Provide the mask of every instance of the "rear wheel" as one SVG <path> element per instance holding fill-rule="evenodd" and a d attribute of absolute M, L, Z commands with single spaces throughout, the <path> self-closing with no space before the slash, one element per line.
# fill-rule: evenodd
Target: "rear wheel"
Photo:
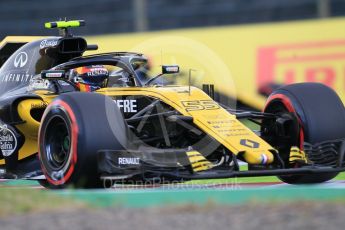
<path fill-rule="evenodd" d="M 127 145 L 127 127 L 120 111 L 112 100 L 106 96 L 94 93 L 78 93 L 62 94 L 50 104 L 43 115 L 39 135 L 39 154 L 42 170 L 46 177 L 46 181 L 42 185 L 49 188 L 59 188 L 69 186 L 84 188 L 95 188 L 103 186 L 97 167 L 97 152 L 102 149 L 123 150 Z"/>
<path fill-rule="evenodd" d="M 326 86 L 318 83 L 300 83 L 286 86 L 279 89 L 272 93 L 268 99 L 265 107 L 264 112 L 280 114 L 292 114 L 296 116 L 298 124 L 297 135 L 290 134 L 296 138 L 289 144 L 299 146 L 302 150 L 306 143 L 313 145 L 326 141 L 339 140 L 345 138 L 345 113 L 343 104 L 338 96 L 333 90 Z M 296 175 L 280 176 L 279 178 L 284 182 L 292 184 L 311 183 L 319 183 L 327 181 L 335 177 L 338 173 L 319 173 L 321 174 L 303 175 Z M 314 164 L 321 165 L 325 165 L 326 158 L 333 158 L 326 161 L 337 161 L 337 155 L 332 155 L 323 153 L 318 158 L 314 158 L 306 151 L 307 156 L 312 160 Z"/>

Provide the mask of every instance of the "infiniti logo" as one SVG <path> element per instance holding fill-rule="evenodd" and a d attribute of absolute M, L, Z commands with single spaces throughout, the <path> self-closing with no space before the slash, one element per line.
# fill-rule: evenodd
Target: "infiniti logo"
<path fill-rule="evenodd" d="M 17 69 L 18 67 L 20 68 L 24 67 L 26 64 L 28 60 L 28 56 L 26 52 L 21 52 L 17 54 L 14 60 L 14 65 Z"/>

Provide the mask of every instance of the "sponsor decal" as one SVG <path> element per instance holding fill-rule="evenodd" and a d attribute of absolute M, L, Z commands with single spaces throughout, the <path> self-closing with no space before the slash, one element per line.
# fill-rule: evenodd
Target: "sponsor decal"
<path fill-rule="evenodd" d="M 60 78 L 64 76 L 64 73 L 60 72 L 48 72 L 50 73 L 46 73 L 46 77 L 49 78 Z"/>
<path fill-rule="evenodd" d="M 30 82 L 30 86 L 29 84 L 30 89 L 48 89 L 50 86 L 50 82 L 49 80 L 37 79 L 32 79 Z"/>
<path fill-rule="evenodd" d="M 137 101 L 135 100 L 129 100 L 125 99 L 125 100 L 120 99 L 118 100 L 114 100 L 114 101 L 119 108 L 123 110 L 123 112 L 128 113 L 133 113 L 137 112 Z"/>
<path fill-rule="evenodd" d="M 108 70 L 106 68 L 100 67 L 94 67 L 96 68 L 91 68 L 90 71 L 87 72 L 87 76 L 101 76 L 108 75 Z"/>
<path fill-rule="evenodd" d="M 236 122 L 235 120 L 216 120 L 214 121 L 207 121 L 208 124 L 216 124 L 221 125 L 228 124 L 232 124 Z"/>
<path fill-rule="evenodd" d="M 40 44 L 40 49 L 43 49 L 48 47 L 52 47 L 57 45 L 59 40 L 48 40 L 44 39 L 46 40 L 42 40 Z"/>
<path fill-rule="evenodd" d="M 179 71 L 179 66 L 175 65 L 168 65 L 170 66 L 163 65 L 162 68 L 162 72 L 163 74 L 168 73 L 168 74 L 171 73 L 178 73 Z"/>
<path fill-rule="evenodd" d="M 121 165 L 139 165 L 140 161 L 140 158 L 129 158 L 122 157 L 118 158 L 118 164 Z"/>
<path fill-rule="evenodd" d="M 261 154 L 261 164 L 267 164 L 268 160 L 268 158 L 265 154 Z"/>
<path fill-rule="evenodd" d="M 0 148 L 2 152 L 3 156 L 7 157 L 14 153 L 17 147 L 17 140 L 15 135 L 12 130 L 11 130 L 6 126 L 8 125 L 1 125 L 0 128 Z"/>
<path fill-rule="evenodd" d="M 9 73 L 4 76 L 5 77 L 0 78 L 0 82 L 26 82 L 31 81 L 34 75 L 25 73 Z"/>
<path fill-rule="evenodd" d="M 326 41 L 313 41 L 300 43 L 280 44 L 276 45 L 259 47 L 257 51 L 257 76 L 256 78 L 258 86 L 264 86 L 270 83 L 285 84 L 290 84 L 298 82 L 320 82 L 334 89 L 336 89 L 343 94 L 344 90 L 345 77 L 344 72 L 345 67 L 344 63 L 345 59 L 345 40 L 330 40 Z"/>
<path fill-rule="evenodd" d="M 220 109 L 220 107 L 215 101 L 211 100 L 195 100 L 193 101 L 183 101 L 181 102 L 182 104 L 185 108 L 187 112 L 193 111 L 208 110 L 215 110 Z"/>
<path fill-rule="evenodd" d="M 251 148 L 257 148 L 259 147 L 259 143 L 256 142 L 252 140 L 248 139 L 241 139 L 240 142 L 241 145 Z"/>
<path fill-rule="evenodd" d="M 46 108 L 48 106 L 48 102 L 44 101 L 41 101 L 41 102 L 33 104 L 31 104 L 31 109 L 37 109 Z"/>
<path fill-rule="evenodd" d="M 21 52 L 17 54 L 14 60 L 14 67 L 18 68 L 22 68 L 23 67 L 27 64 L 28 58 L 28 56 L 26 52 Z"/>

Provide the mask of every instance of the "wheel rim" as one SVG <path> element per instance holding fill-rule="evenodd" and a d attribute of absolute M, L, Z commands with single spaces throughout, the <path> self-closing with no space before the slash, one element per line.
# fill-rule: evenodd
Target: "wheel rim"
<path fill-rule="evenodd" d="M 52 170 L 57 171 L 63 169 L 68 162 L 71 149 L 71 136 L 70 131 L 67 124 L 64 119 L 60 116 L 53 116 L 49 122 L 49 128 L 47 128 L 47 132 L 44 139 L 45 145 L 45 151 L 47 162 Z"/>

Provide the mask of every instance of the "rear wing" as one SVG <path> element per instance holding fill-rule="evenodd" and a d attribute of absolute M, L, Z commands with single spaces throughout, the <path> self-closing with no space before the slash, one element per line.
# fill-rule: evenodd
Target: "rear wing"
<path fill-rule="evenodd" d="M 39 39 L 43 37 L 35 36 L 9 36 L 5 38 L 0 42 L 0 68 L 5 62 L 14 52 L 27 43 L 28 43 Z"/>

